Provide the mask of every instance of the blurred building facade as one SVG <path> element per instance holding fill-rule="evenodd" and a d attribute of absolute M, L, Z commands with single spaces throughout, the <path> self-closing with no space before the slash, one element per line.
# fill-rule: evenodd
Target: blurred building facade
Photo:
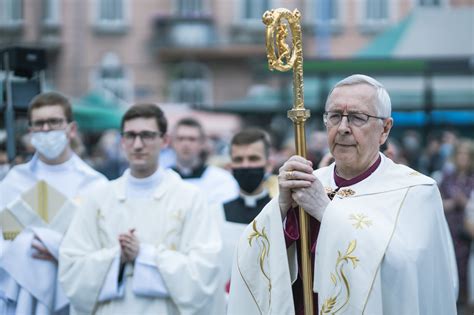
<path fill-rule="evenodd" d="M 50 88 L 59 90 L 73 97 L 79 97 L 91 90 L 104 89 L 126 102 L 143 101 L 189 103 L 204 107 L 217 107 L 229 100 L 238 99 L 259 89 L 262 82 L 262 67 L 265 61 L 264 26 L 260 19 L 265 10 L 278 7 L 299 8 L 303 16 L 303 42 L 305 58 L 326 57 L 349 57 L 366 45 L 378 34 L 389 27 L 395 25 L 414 9 L 420 6 L 431 6 L 438 7 L 472 5 L 472 1 L 462 0 L 290 0 L 83 0 L 0 0 L 0 45 L 4 46 L 20 44 L 38 46 L 47 49 L 49 66 L 46 77 Z"/>

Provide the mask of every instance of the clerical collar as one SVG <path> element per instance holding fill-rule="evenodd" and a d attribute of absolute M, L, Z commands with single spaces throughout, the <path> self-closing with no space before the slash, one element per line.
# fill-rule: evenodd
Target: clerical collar
<path fill-rule="evenodd" d="M 202 177 L 202 176 L 205 171 L 207 167 L 206 165 L 202 164 L 193 169 L 189 168 L 180 168 L 176 165 L 171 168 L 178 173 L 181 177 L 183 179 L 187 179 L 198 178 Z"/>
<path fill-rule="evenodd" d="M 379 155 L 378 159 L 365 171 L 361 174 L 351 179 L 345 179 L 336 174 L 336 167 L 334 167 L 334 177 L 335 183 L 338 188 L 343 187 L 354 185 L 360 182 L 368 177 L 377 169 L 381 162 L 381 156 Z"/>
<path fill-rule="evenodd" d="M 164 172 L 163 168 L 158 168 L 153 174 L 147 177 L 143 178 L 138 178 L 131 175 L 129 168 L 126 172 L 125 175 L 127 179 L 126 194 L 127 198 L 151 198 L 154 192 L 162 180 Z"/>
<path fill-rule="evenodd" d="M 242 198 L 246 207 L 254 207 L 256 206 L 258 201 L 261 199 L 265 198 L 268 194 L 268 191 L 265 189 L 263 189 L 261 193 L 254 195 L 248 195 L 241 192 L 239 193 L 241 198 Z"/>

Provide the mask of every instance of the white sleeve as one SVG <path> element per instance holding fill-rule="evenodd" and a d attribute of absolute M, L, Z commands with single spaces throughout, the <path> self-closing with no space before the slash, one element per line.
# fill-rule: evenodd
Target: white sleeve
<path fill-rule="evenodd" d="M 101 290 L 99 296 L 98 301 L 101 302 L 122 298 L 124 297 L 125 290 L 125 282 L 126 280 L 124 276 L 122 280 L 119 284 L 120 262 L 120 251 L 115 257 L 109 270 L 107 274 Z"/>
<path fill-rule="evenodd" d="M 156 297 L 162 298 L 169 297 L 169 294 L 156 263 L 156 248 L 150 244 L 141 244 L 139 254 L 135 261 L 132 289 L 137 296 Z"/>
<path fill-rule="evenodd" d="M 47 249 L 54 258 L 57 259 L 59 258 L 59 249 L 61 241 L 62 241 L 63 235 L 51 229 L 45 228 L 35 227 L 31 228 L 35 235 L 40 241 Z"/>

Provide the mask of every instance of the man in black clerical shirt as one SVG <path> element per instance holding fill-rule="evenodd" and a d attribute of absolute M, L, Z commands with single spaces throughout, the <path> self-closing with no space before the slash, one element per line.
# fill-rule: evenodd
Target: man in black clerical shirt
<path fill-rule="evenodd" d="M 230 173 L 225 170 L 215 166 L 206 164 L 206 135 L 203 127 L 200 122 L 192 118 L 183 118 L 177 122 L 172 133 L 171 143 L 176 155 L 176 164 L 171 168 L 175 171 L 187 182 L 197 186 L 206 196 L 210 206 L 216 206 L 221 207 L 223 203 L 233 200 L 238 194 L 238 185 Z"/>
<path fill-rule="evenodd" d="M 232 138 L 230 151 L 232 172 L 240 187 L 240 193 L 237 198 L 224 204 L 224 210 L 226 221 L 247 224 L 253 220 L 270 200 L 270 198 L 265 179 L 266 175 L 270 173 L 271 167 L 269 160 L 270 140 L 268 134 L 263 130 L 256 128 L 249 128 L 241 131 Z"/>

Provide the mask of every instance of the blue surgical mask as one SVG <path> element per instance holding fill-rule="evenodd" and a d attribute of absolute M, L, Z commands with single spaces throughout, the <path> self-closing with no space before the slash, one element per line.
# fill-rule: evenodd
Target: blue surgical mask
<path fill-rule="evenodd" d="M 32 145 L 38 152 L 49 160 L 53 160 L 59 157 L 66 147 L 68 140 L 66 134 L 66 130 L 61 130 L 41 131 L 32 133 L 31 142 Z"/>

